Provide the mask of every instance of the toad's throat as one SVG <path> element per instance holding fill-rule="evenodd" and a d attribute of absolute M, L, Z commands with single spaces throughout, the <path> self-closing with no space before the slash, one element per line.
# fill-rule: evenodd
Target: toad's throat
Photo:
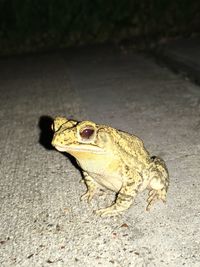
<path fill-rule="evenodd" d="M 78 152 L 89 152 L 97 154 L 105 154 L 105 151 L 101 148 L 96 146 L 88 145 L 83 145 L 75 146 L 77 145 L 63 146 L 55 145 L 55 147 L 58 151 L 63 152 L 68 152 L 68 153 L 77 151 Z"/>

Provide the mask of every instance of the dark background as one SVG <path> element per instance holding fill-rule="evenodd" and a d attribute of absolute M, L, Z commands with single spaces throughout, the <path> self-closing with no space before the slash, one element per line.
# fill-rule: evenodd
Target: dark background
<path fill-rule="evenodd" d="M 78 45 L 108 42 L 118 42 L 130 40 L 141 45 L 146 45 L 167 38 L 173 38 L 179 36 L 191 36 L 200 32 L 200 1 L 184 0 L 153 0 L 149 1 L 141 0 L 74 0 L 0 0 L 0 55 L 2 55 L 54 49 Z"/>

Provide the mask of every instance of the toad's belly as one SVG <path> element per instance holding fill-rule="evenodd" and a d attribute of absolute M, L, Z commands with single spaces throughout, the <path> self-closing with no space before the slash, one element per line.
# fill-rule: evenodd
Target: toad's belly
<path fill-rule="evenodd" d="M 77 161 L 82 169 L 88 173 L 96 182 L 97 184 L 101 185 L 101 186 L 111 190 L 117 192 L 121 189 L 122 185 L 122 178 L 120 174 L 120 169 L 118 160 L 107 156 L 102 157 L 102 156 L 95 155 L 95 157 L 91 159 L 83 160 L 79 158 Z"/>
<path fill-rule="evenodd" d="M 109 176 L 98 174 L 93 173 L 89 173 L 89 174 L 94 179 L 96 183 L 103 187 L 113 191 L 118 193 L 122 186 L 122 178 L 117 176 Z"/>

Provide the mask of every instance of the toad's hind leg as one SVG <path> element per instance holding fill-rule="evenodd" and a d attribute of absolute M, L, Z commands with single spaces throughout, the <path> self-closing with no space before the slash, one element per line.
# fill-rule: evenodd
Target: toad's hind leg
<path fill-rule="evenodd" d="M 158 200 L 163 200 L 161 201 L 166 202 L 166 198 L 169 185 L 169 176 L 167 168 L 164 161 L 160 158 L 156 157 L 152 157 L 152 162 L 150 168 L 150 182 L 148 188 L 149 186 L 149 195 L 147 200 L 148 204 L 146 210 L 150 210 L 151 206 Z"/>

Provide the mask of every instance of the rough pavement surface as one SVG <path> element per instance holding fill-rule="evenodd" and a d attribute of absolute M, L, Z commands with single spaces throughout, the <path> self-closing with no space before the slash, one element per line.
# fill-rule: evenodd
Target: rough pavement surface
<path fill-rule="evenodd" d="M 151 266 L 200 266 L 200 156 L 200 88 L 165 68 L 159 66 L 151 59 L 141 54 L 125 53 L 112 47 L 93 47 L 59 53 L 0 60 L 0 204 L 0 266 L 39 267 L 56 266 L 104 266 L 108 267 Z M 49 128 L 51 121 L 47 116 L 52 116 L 63 115 L 81 120 L 87 119 L 106 124 L 136 134 L 144 140 L 147 149 L 154 155 L 160 155 L 166 160 L 171 180 L 167 204 L 159 203 L 155 204 L 150 212 L 145 211 L 147 191 L 139 194 L 133 206 L 119 218 L 99 218 L 91 212 L 95 209 L 110 204 L 114 197 L 113 193 L 96 197 L 90 206 L 78 199 L 85 191 L 85 185 L 79 182 L 81 178 L 80 172 L 66 155 L 53 150 L 49 145 L 51 134 Z"/>

